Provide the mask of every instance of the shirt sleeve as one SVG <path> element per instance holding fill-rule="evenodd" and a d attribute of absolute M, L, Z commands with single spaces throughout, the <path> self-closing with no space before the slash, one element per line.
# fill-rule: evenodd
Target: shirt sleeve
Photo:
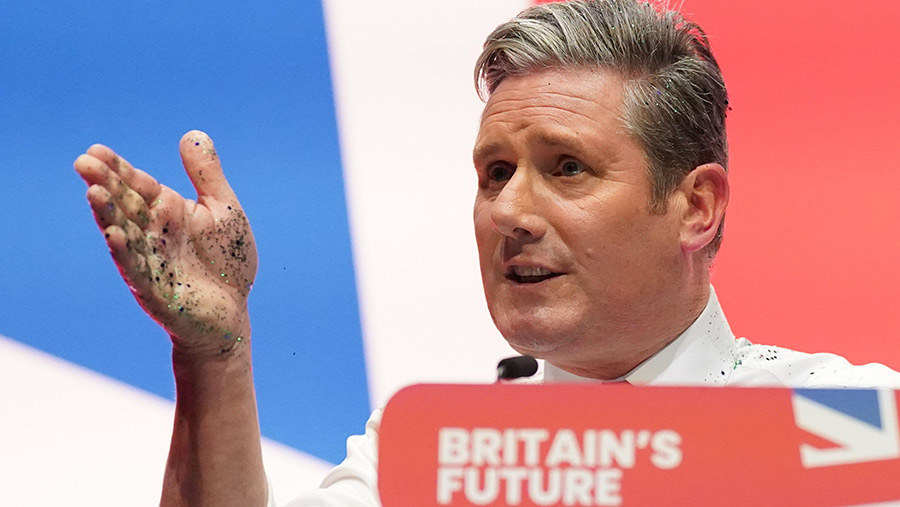
<path fill-rule="evenodd" d="M 377 486 L 377 470 L 378 436 L 383 410 L 378 408 L 368 420 L 364 434 L 351 436 L 347 441 L 347 455 L 344 461 L 331 470 L 324 479 L 319 488 L 289 502 L 285 507 L 381 507 Z M 276 507 L 271 494 L 268 501 L 268 507 Z"/>

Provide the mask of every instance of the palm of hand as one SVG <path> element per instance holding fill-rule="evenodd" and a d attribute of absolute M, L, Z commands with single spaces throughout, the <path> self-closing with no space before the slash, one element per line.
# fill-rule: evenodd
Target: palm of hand
<path fill-rule="evenodd" d="M 186 199 L 173 190 L 158 183 L 149 175 L 132 167 L 106 147 L 95 145 L 76 161 L 75 167 L 89 185 L 88 198 L 99 226 L 104 230 L 109 248 L 120 272 L 142 308 L 168 331 L 175 347 L 185 353 L 206 355 L 227 352 L 249 337 L 249 319 L 247 315 L 247 298 L 257 270 L 257 255 L 251 229 L 236 197 L 225 179 L 211 141 L 201 132 L 190 132 L 182 138 L 181 149 L 185 168 L 198 192 L 198 201 Z"/>

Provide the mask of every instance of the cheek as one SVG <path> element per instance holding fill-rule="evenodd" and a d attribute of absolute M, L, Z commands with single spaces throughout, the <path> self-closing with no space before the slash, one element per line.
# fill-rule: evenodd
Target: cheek
<path fill-rule="evenodd" d="M 603 208 L 602 203 L 593 202 L 591 206 L 563 201 L 556 204 L 551 210 L 548 220 L 559 239 L 575 262 L 585 266 L 592 265 L 598 260 L 603 260 L 608 254 L 610 249 L 615 249 L 621 237 L 620 229 L 628 229 L 616 223 L 616 217 L 610 217 L 608 211 Z"/>
<path fill-rule="evenodd" d="M 489 206 L 476 204 L 473 215 L 474 221 L 474 229 L 477 248 L 482 269 L 484 271 L 486 267 L 490 265 L 498 235 L 493 229 L 490 222 Z"/>
<path fill-rule="evenodd" d="M 650 215 L 648 210 L 634 205 L 635 199 L 624 202 L 615 202 L 594 200 L 588 205 L 577 206 L 556 221 L 558 233 L 573 259 L 588 273 L 598 274 L 603 273 L 607 283 L 613 278 L 618 278 L 632 271 L 646 269 L 645 261 L 657 257 L 660 243 L 670 241 L 660 226 L 659 216 Z"/>

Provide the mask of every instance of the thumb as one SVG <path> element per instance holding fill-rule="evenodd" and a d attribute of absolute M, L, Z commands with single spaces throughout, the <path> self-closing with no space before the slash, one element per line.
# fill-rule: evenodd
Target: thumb
<path fill-rule="evenodd" d="M 202 201 L 203 197 L 207 196 L 220 201 L 236 201 L 236 197 L 224 175 L 219 158 L 216 152 L 211 139 L 203 131 L 193 130 L 184 135 L 180 142 L 180 153 L 184 167 L 192 183 L 198 194 L 198 201 Z"/>

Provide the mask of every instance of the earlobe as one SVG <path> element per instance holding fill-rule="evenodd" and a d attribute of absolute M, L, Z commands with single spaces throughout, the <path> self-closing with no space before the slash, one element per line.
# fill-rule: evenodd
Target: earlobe
<path fill-rule="evenodd" d="M 680 239 L 682 250 L 686 253 L 693 253 L 703 249 L 715 240 L 729 200 L 729 185 L 726 171 L 719 163 L 711 163 L 699 166 L 692 170 L 685 178 L 680 186 L 680 190 L 684 195 L 687 205 L 684 212 Z"/>

